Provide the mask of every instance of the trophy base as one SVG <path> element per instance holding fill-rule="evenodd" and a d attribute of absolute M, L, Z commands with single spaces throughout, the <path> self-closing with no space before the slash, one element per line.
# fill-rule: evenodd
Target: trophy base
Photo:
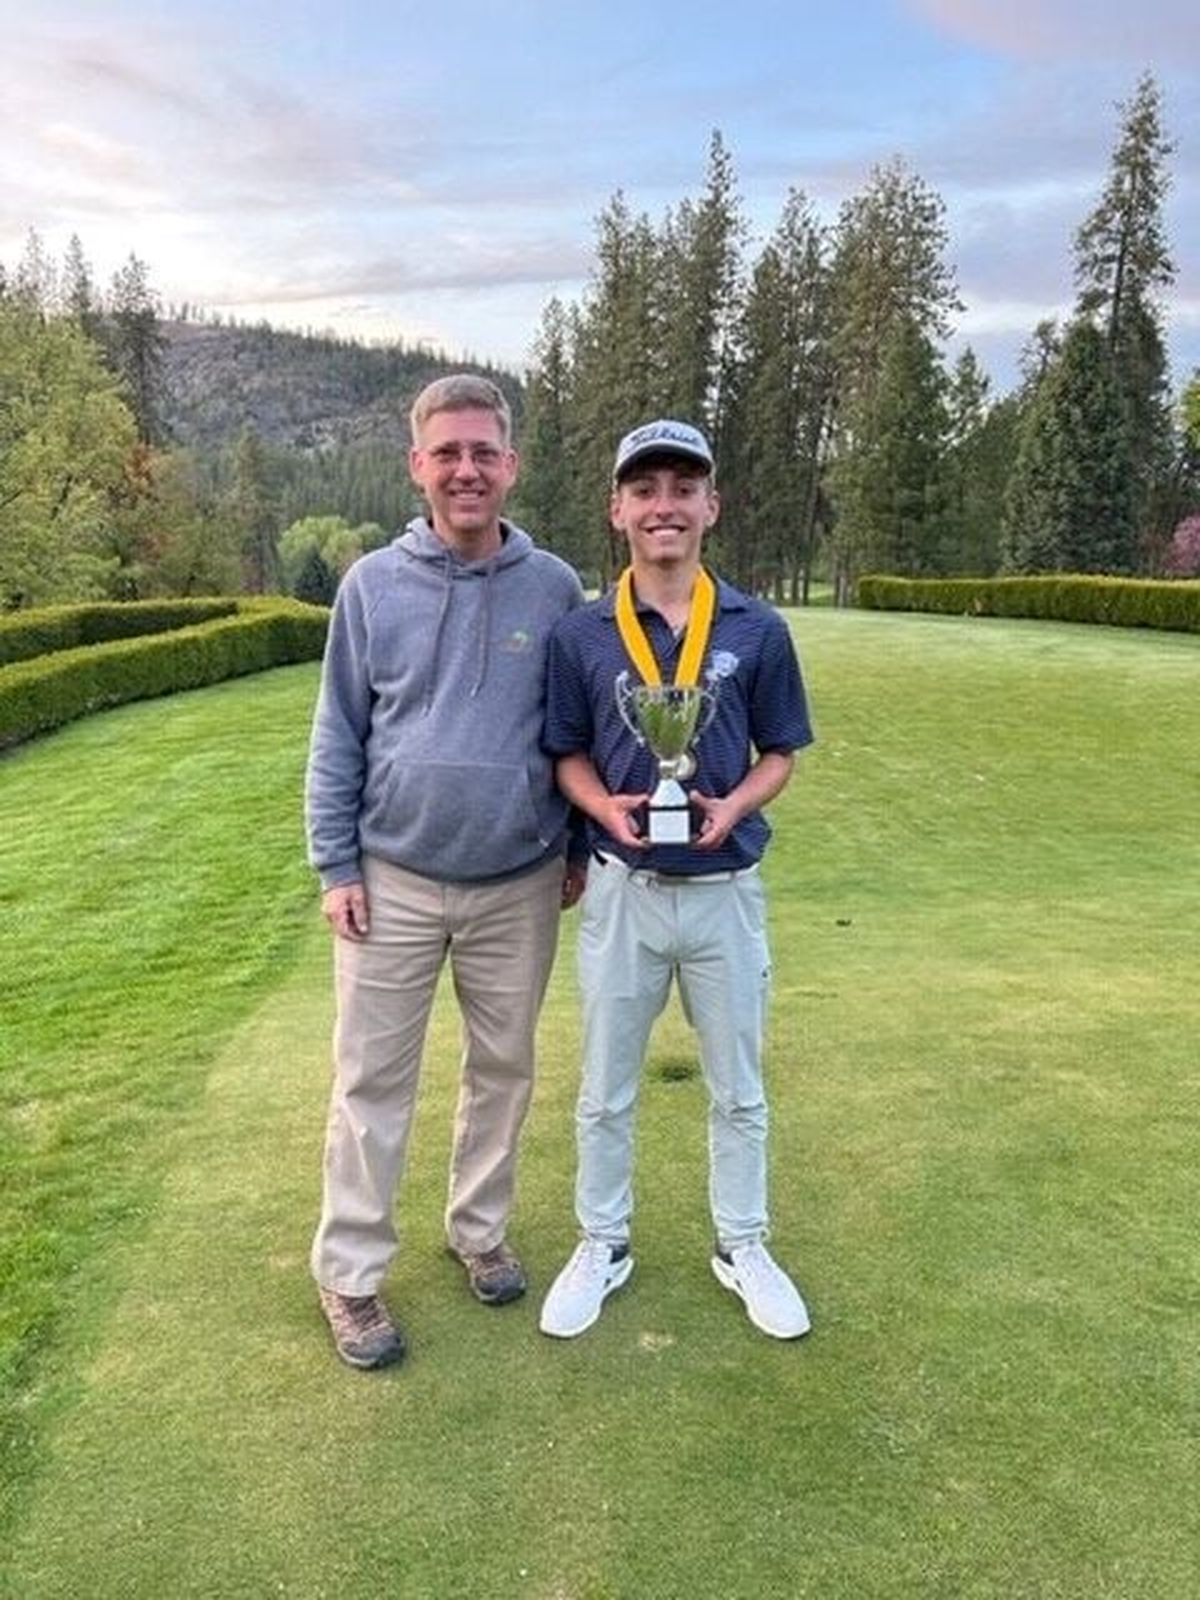
<path fill-rule="evenodd" d="M 674 778 L 663 776 L 648 801 L 647 838 L 651 844 L 686 844 L 690 842 L 692 822 L 690 805 L 687 793 Z"/>
<path fill-rule="evenodd" d="M 651 806 L 648 810 L 647 838 L 651 844 L 689 844 L 692 836 L 692 819 L 690 806 L 686 804 L 682 806 L 660 807 Z"/>

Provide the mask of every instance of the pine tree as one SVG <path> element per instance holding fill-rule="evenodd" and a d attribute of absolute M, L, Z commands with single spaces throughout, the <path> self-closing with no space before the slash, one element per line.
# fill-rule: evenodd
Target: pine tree
<path fill-rule="evenodd" d="M 946 394 L 947 424 L 945 475 L 947 502 L 947 569 L 958 573 L 985 574 L 995 570 L 998 557 L 999 514 L 1003 485 L 985 482 L 988 464 L 996 458 L 989 450 L 989 381 L 970 346 L 964 349 L 954 367 Z"/>
<path fill-rule="evenodd" d="M 132 253 L 112 278 L 106 327 L 110 358 L 114 369 L 122 379 L 137 422 L 139 437 L 145 443 L 161 443 L 166 433 L 162 421 L 162 392 L 165 339 L 160 326 L 159 297 L 150 284 L 147 265 Z"/>
<path fill-rule="evenodd" d="M 990 382 L 971 346 L 966 346 L 955 363 L 947 391 L 947 405 L 948 443 L 951 448 L 959 447 L 979 429 L 987 414 Z"/>
<path fill-rule="evenodd" d="M 1033 332 L 1020 351 L 1017 364 L 1021 375 L 1020 396 L 1023 401 L 1031 399 L 1038 386 L 1056 360 L 1061 350 L 1062 340 L 1061 332 L 1055 319 L 1043 319 L 1036 324 Z"/>
<path fill-rule="evenodd" d="M 619 192 L 598 219 L 597 266 L 583 304 L 568 319 L 571 377 L 567 446 L 574 479 L 570 511 L 578 534 L 581 565 L 607 578 L 624 559 L 609 529 L 607 510 L 609 481 L 614 450 L 623 432 L 662 409 L 661 320 L 663 297 L 660 279 L 661 250 L 645 214 L 634 217 Z"/>
<path fill-rule="evenodd" d="M 735 583 L 748 592 L 761 593 L 778 580 L 780 561 L 776 542 L 783 529 L 799 526 L 804 497 L 797 469 L 792 381 L 793 366 L 786 329 L 787 310 L 784 271 L 778 250 L 772 242 L 764 249 L 753 270 L 740 333 L 742 364 L 736 383 L 738 402 L 735 424 L 742 457 L 739 478 L 747 490 L 736 507 L 737 531 L 729 553 L 728 570 Z"/>
<path fill-rule="evenodd" d="M 532 352 L 525 390 L 526 402 L 520 438 L 521 471 L 513 501 L 514 515 L 529 526 L 540 542 L 584 570 L 588 582 L 598 582 L 597 572 L 585 572 L 592 554 L 573 513 L 573 465 L 567 450 L 571 380 L 569 356 L 569 321 L 562 303 L 555 297 L 547 304 Z"/>
<path fill-rule="evenodd" d="M 89 338 L 100 338 L 101 321 L 92 272 L 77 234 L 72 233 L 64 258 L 60 281 L 60 293 L 63 313 L 72 319 Z"/>
<path fill-rule="evenodd" d="M 332 605 L 337 589 L 337 578 L 326 562 L 316 545 L 309 547 L 297 577 L 293 591 L 296 598 L 311 604 Z"/>
<path fill-rule="evenodd" d="M 662 231 L 665 326 L 663 332 L 664 385 L 662 410 L 707 430 L 721 461 L 722 385 L 732 358 L 732 336 L 739 310 L 740 252 L 746 229 L 739 201 L 732 160 L 719 131 L 714 131 L 710 141 L 706 189 L 700 202 L 684 201 L 666 220 Z"/>
<path fill-rule="evenodd" d="M 266 453 L 261 438 L 250 428 L 244 428 L 234 452 L 232 481 L 227 500 L 227 509 L 240 531 L 245 587 L 252 593 L 274 592 L 278 589 L 279 575 L 276 536 L 278 529 L 278 509 Z"/>
<path fill-rule="evenodd" d="M 873 171 L 866 190 L 843 206 L 837 226 L 834 267 L 836 335 L 840 387 L 844 402 L 868 398 L 880 371 L 882 350 L 897 322 L 905 317 L 929 339 L 942 340 L 950 331 L 950 313 L 961 308 L 953 271 L 944 260 L 948 241 L 944 202 L 899 160 Z"/>
<path fill-rule="evenodd" d="M 837 430 L 833 479 L 837 514 L 833 543 L 835 590 L 840 603 L 847 599 L 853 576 L 862 569 L 866 553 L 860 542 L 871 537 L 872 517 L 865 514 L 863 496 L 869 492 L 871 437 L 879 422 L 874 410 L 887 347 L 901 324 L 907 324 L 918 337 L 932 343 L 948 335 L 950 312 L 960 308 L 953 272 L 943 259 L 948 240 L 942 199 L 898 160 L 874 171 L 865 191 L 844 205 L 837 224 L 833 271 L 834 344 L 837 373 Z"/>
<path fill-rule="evenodd" d="M 1040 383 L 1021 422 L 1017 457 L 1006 500 L 1003 541 L 1005 569 L 1020 572 L 1058 571 L 1122 573 L 1133 572 L 1138 554 L 1135 515 L 1136 478 L 1131 460 L 1124 402 L 1112 355 L 1101 332 L 1088 319 L 1078 319 L 1066 331 L 1060 355 Z"/>
<path fill-rule="evenodd" d="M 944 378 L 932 343 L 911 318 L 897 320 L 884 346 L 879 377 L 868 404 L 860 411 L 854 449 L 840 457 L 834 468 L 834 487 L 846 532 L 864 570 L 920 575 L 946 570 L 946 526 L 942 466 L 946 426 Z"/>
<path fill-rule="evenodd" d="M 1123 115 L 1120 137 L 1113 153 L 1108 182 L 1098 205 L 1076 235 L 1076 278 L 1080 293 L 1079 312 L 1100 317 L 1111 352 L 1120 350 L 1128 316 L 1139 307 L 1149 307 L 1173 281 L 1176 272 L 1167 247 L 1162 210 L 1171 179 L 1165 165 L 1174 148 L 1162 131 L 1161 94 L 1153 77 L 1147 74 L 1139 81 L 1132 101 L 1119 107 Z"/>
<path fill-rule="evenodd" d="M 969 346 L 957 361 L 947 393 L 947 451 L 945 461 L 947 508 L 946 559 L 948 572 L 984 576 L 994 574 L 999 566 L 1004 500 L 1016 453 L 1016 433 L 1023 405 L 1018 397 L 1011 395 L 990 403 L 990 383 Z"/>
<path fill-rule="evenodd" d="M 777 229 L 755 264 L 738 334 L 740 356 L 735 423 L 740 446 L 740 467 L 733 538 L 728 544 L 731 568 L 738 584 L 754 592 L 774 592 L 781 599 L 806 600 L 817 540 L 821 476 L 832 416 L 833 370 L 829 331 L 830 280 L 825 235 L 802 192 L 790 190 Z"/>
<path fill-rule="evenodd" d="M 56 308 L 57 294 L 57 273 L 53 262 L 46 251 L 40 233 L 34 228 L 30 228 L 27 233 L 23 252 L 17 266 L 13 286 L 13 294 L 30 310 L 45 317 L 52 315 Z"/>
<path fill-rule="evenodd" d="M 1160 298 L 1174 280 L 1175 269 L 1167 243 L 1162 209 L 1171 179 L 1166 164 L 1174 147 L 1163 133 L 1161 95 L 1153 76 L 1145 74 L 1139 82 L 1131 101 L 1121 106 L 1122 123 L 1105 188 L 1098 205 L 1077 233 L 1075 278 L 1079 289 L 1078 314 L 1094 318 L 1104 333 L 1127 414 L 1127 427 L 1135 474 L 1135 516 L 1144 533 L 1153 533 L 1154 504 L 1170 472 L 1171 438 L 1167 366 Z"/>

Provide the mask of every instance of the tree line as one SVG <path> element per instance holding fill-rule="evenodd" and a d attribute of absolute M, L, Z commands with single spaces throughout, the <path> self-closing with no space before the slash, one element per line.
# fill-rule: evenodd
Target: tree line
<path fill-rule="evenodd" d="M 726 511 L 714 536 L 716 564 L 745 589 L 796 603 L 820 580 L 844 603 L 864 571 L 915 576 L 1029 571 L 1200 574 L 1200 374 L 1170 395 L 1162 302 L 1175 276 L 1162 218 L 1171 156 L 1157 83 L 1147 75 L 1124 106 L 1104 187 L 1074 236 L 1076 306 L 1068 320 L 1031 329 L 1016 390 L 999 398 L 969 347 L 949 366 L 945 347 L 960 305 L 941 198 L 899 158 L 878 168 L 828 225 L 800 189 L 789 191 L 772 235 L 754 254 L 730 152 L 714 132 L 703 193 L 653 221 L 615 194 L 597 219 L 594 273 L 580 299 L 546 306 L 524 382 L 492 367 L 519 417 L 523 467 L 512 511 L 596 584 L 620 561 L 605 514 L 614 443 L 633 421 L 669 414 L 700 423 L 713 441 Z M 77 236 L 56 264 L 32 231 L 20 262 L 0 275 L 0 609 L 68 599 L 279 590 L 327 600 L 350 561 L 386 539 L 418 506 L 406 469 L 402 412 L 396 437 L 331 438 L 318 422 L 280 443 L 245 422 L 248 386 L 285 366 L 291 346 L 303 343 L 310 365 L 292 370 L 264 414 L 293 416 L 314 364 L 362 407 L 379 406 L 382 387 L 415 388 L 456 362 L 399 344 L 385 352 L 263 328 L 240 331 L 237 372 L 198 366 L 173 407 L 163 374 L 167 341 L 160 299 L 136 254 L 100 289 Z M 188 306 L 183 324 L 221 325 Z"/>
<path fill-rule="evenodd" d="M 0 263 L 0 610 L 92 597 L 127 598 L 280 589 L 327 601 L 350 560 L 380 542 L 418 507 L 406 465 L 404 395 L 457 363 L 422 346 L 368 347 L 333 337 L 238 325 L 182 307 L 168 323 L 145 264 L 132 253 L 104 290 L 98 286 L 77 236 L 57 263 L 31 230 L 21 259 L 10 272 Z M 225 332 L 200 344 L 190 365 L 179 360 L 181 332 L 188 326 Z M 497 374 L 519 402 L 519 385 L 511 374 Z"/>
<path fill-rule="evenodd" d="M 1200 374 L 1177 401 L 1169 394 L 1162 298 L 1175 276 L 1162 220 L 1172 146 L 1163 131 L 1160 92 L 1147 75 L 1124 106 L 1105 187 L 1074 237 L 1076 305 L 1069 320 L 1031 329 L 1015 393 L 993 398 L 989 379 L 969 347 L 948 368 L 943 350 L 959 303 L 941 198 L 899 159 L 878 168 L 827 226 L 801 189 L 790 190 L 773 234 L 752 259 L 731 156 L 718 132 L 711 140 L 705 189 L 653 222 L 616 193 L 597 220 L 595 270 L 578 302 L 551 301 L 544 314 L 527 379 L 521 507 L 532 525 L 598 581 L 617 561 L 604 510 L 613 445 L 632 419 L 671 414 L 699 423 L 713 440 L 726 511 L 715 538 L 720 566 L 745 588 L 792 602 L 805 600 L 812 579 L 824 578 L 845 601 L 858 574 L 876 570 L 911 576 L 1064 570 L 1119 573 L 1181 571 L 1188 563 L 1175 531 L 1200 508 Z"/>

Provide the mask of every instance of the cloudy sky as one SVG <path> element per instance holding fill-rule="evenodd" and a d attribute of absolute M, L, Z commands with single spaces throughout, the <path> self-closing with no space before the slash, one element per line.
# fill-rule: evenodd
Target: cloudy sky
<path fill-rule="evenodd" d="M 1129 7 L 1072 0 L 859 0 L 854 6 L 804 0 L 699 0 L 669 8 L 623 0 L 458 0 L 453 6 L 397 0 L 302 0 L 1 0 L 0 259 L 12 267 L 32 226 L 56 256 L 76 231 L 102 281 L 133 249 L 166 300 L 367 338 L 419 340 L 521 366 L 548 297 L 578 295 L 590 269 L 594 217 L 618 188 L 653 217 L 702 188 L 710 131 L 722 130 L 756 237 L 770 234 L 789 186 L 802 188 L 830 221 L 878 163 L 898 154 L 944 197 L 962 300 L 956 343 L 972 342 L 1001 388 L 1011 383 L 1017 351 L 1037 320 L 1070 306 L 1073 233 L 1098 198 L 1118 125 L 1117 107 L 1148 68 L 1164 88 L 1167 130 L 1177 143 L 1167 221 L 1179 274 L 1166 309 L 1176 379 L 1200 364 L 1200 23 L 1195 0 L 1143 0 Z"/>

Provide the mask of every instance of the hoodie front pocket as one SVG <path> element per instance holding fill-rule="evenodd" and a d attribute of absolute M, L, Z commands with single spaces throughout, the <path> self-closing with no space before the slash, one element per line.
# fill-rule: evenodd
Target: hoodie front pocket
<path fill-rule="evenodd" d="M 364 832 L 374 833 L 377 845 L 409 863 L 414 870 L 465 879 L 493 877 L 525 866 L 552 843 L 552 835 L 539 816 L 525 767 L 506 762 L 398 762 L 376 818 L 364 818 Z"/>

